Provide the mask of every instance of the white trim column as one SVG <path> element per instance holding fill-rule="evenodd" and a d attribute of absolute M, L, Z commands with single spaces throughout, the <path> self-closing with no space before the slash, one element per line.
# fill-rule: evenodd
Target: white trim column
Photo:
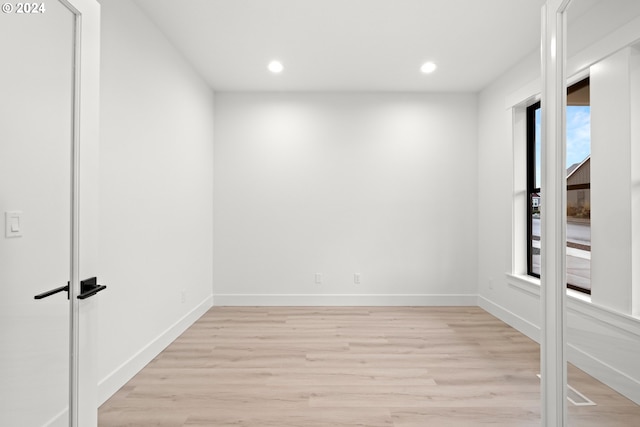
<path fill-rule="evenodd" d="M 97 410 L 96 345 L 98 295 L 83 301 L 77 299 L 80 289 L 80 280 L 100 275 L 98 261 L 99 199 L 99 124 L 100 50 L 100 4 L 95 0 L 59 0 L 76 14 L 75 62 L 74 193 L 74 226 L 73 231 L 74 259 L 70 295 L 72 299 L 73 320 L 72 331 L 74 344 L 70 357 L 71 382 L 69 414 L 70 427 L 97 427 Z"/>
<path fill-rule="evenodd" d="M 640 317 L 640 120 L 631 120 L 631 211 L 632 247 L 631 251 L 632 257 L 632 316 Z M 631 96 L 630 115 L 631 118 L 640 117 L 640 47 L 632 47 L 631 52 L 630 75 L 630 92 Z"/>
<path fill-rule="evenodd" d="M 565 343 L 566 303 L 565 279 L 566 227 L 566 181 L 564 127 L 566 98 L 565 53 L 565 10 L 570 0 L 547 0 L 542 10 L 542 39 L 541 48 L 543 90 L 542 94 L 541 189 L 542 197 L 541 220 L 541 304 L 542 309 L 541 362 L 542 386 L 542 425 L 549 427 L 565 426 L 567 421 L 566 393 L 567 385 L 567 373 Z"/>

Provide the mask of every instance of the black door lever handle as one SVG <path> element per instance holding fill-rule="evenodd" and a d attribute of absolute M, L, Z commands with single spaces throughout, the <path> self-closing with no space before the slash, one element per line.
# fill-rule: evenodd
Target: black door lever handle
<path fill-rule="evenodd" d="M 97 284 L 97 277 L 94 277 L 81 281 L 81 293 L 76 297 L 82 300 L 88 298 L 105 289 L 106 289 L 106 286 Z"/>
<path fill-rule="evenodd" d="M 106 289 L 106 286 L 97 284 L 97 277 L 93 277 L 88 279 L 80 281 L 81 287 L 80 294 L 76 297 L 80 300 L 88 298 L 105 289 Z M 34 296 L 34 299 L 39 300 L 61 292 L 66 291 L 67 293 L 67 299 L 69 296 L 69 281 L 66 286 L 64 286 L 50 290 Z"/>
<path fill-rule="evenodd" d="M 66 291 L 68 295 L 69 288 L 69 284 L 65 285 L 67 286 L 64 286 L 50 290 L 34 296 L 34 299 L 38 300 L 41 299 L 45 298 L 63 291 Z"/>

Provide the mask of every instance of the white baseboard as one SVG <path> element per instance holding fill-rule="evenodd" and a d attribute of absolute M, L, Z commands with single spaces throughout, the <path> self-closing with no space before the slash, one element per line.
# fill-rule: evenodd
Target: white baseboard
<path fill-rule="evenodd" d="M 489 300 L 482 296 L 478 296 L 478 305 L 486 311 L 524 334 L 531 339 L 539 343 L 540 342 L 541 332 L 540 328 L 536 325 L 523 318 L 501 306 Z"/>
<path fill-rule="evenodd" d="M 599 360 L 570 344 L 567 347 L 568 354 L 567 355 L 569 361 L 577 367 L 617 391 L 640 406 L 640 382 L 609 365 Z"/>
<path fill-rule="evenodd" d="M 215 306 L 477 306 L 477 295 L 403 294 L 214 294 Z"/>
<path fill-rule="evenodd" d="M 188 313 L 150 342 L 130 358 L 105 377 L 98 382 L 98 406 L 102 405 L 108 399 L 132 378 L 154 358 L 213 306 L 213 297 L 209 296 Z"/>

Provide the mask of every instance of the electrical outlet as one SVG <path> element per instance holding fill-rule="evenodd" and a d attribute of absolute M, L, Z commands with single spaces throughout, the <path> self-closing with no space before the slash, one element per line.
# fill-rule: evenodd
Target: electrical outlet
<path fill-rule="evenodd" d="M 322 275 L 319 273 L 315 273 L 315 284 L 321 284 L 322 282 Z"/>
<path fill-rule="evenodd" d="M 182 290 L 181 293 L 181 303 L 186 303 L 187 296 L 187 292 L 184 290 Z"/>
<path fill-rule="evenodd" d="M 493 278 L 491 277 L 489 277 L 488 280 L 489 289 L 492 290 L 493 290 Z"/>
<path fill-rule="evenodd" d="M 355 273 L 354 276 L 354 284 L 360 284 L 361 282 L 361 274 L 359 273 Z"/>

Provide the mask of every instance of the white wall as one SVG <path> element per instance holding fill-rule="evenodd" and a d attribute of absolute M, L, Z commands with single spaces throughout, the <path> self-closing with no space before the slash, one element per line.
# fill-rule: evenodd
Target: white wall
<path fill-rule="evenodd" d="M 475 304 L 476 276 L 477 197 L 476 192 L 476 96 L 468 94 L 374 94 L 352 93 L 335 94 L 217 93 L 214 180 L 214 304 L 256 304 Z M 361 284 L 354 284 L 354 273 L 361 274 Z M 321 274 L 322 284 L 315 284 L 315 273 Z"/>
<path fill-rule="evenodd" d="M 100 281 L 109 288 L 100 295 L 99 350 L 99 402 L 107 398 L 211 305 L 212 283 L 212 190 L 214 101 L 212 91 L 131 1 L 102 1 L 101 138 L 100 147 L 101 262 Z"/>
<path fill-rule="evenodd" d="M 591 233 L 592 245 L 591 258 L 595 260 L 591 269 L 591 280 L 596 284 L 607 284 L 607 286 L 593 286 L 592 297 L 602 305 L 626 314 L 631 314 L 632 306 L 631 277 L 632 273 L 631 260 L 632 235 L 631 222 L 631 91 L 630 65 L 632 49 L 626 48 L 592 66 L 590 74 L 591 98 L 591 131 L 592 147 L 591 178 L 593 182 L 591 189 L 593 210 L 591 221 Z"/>

